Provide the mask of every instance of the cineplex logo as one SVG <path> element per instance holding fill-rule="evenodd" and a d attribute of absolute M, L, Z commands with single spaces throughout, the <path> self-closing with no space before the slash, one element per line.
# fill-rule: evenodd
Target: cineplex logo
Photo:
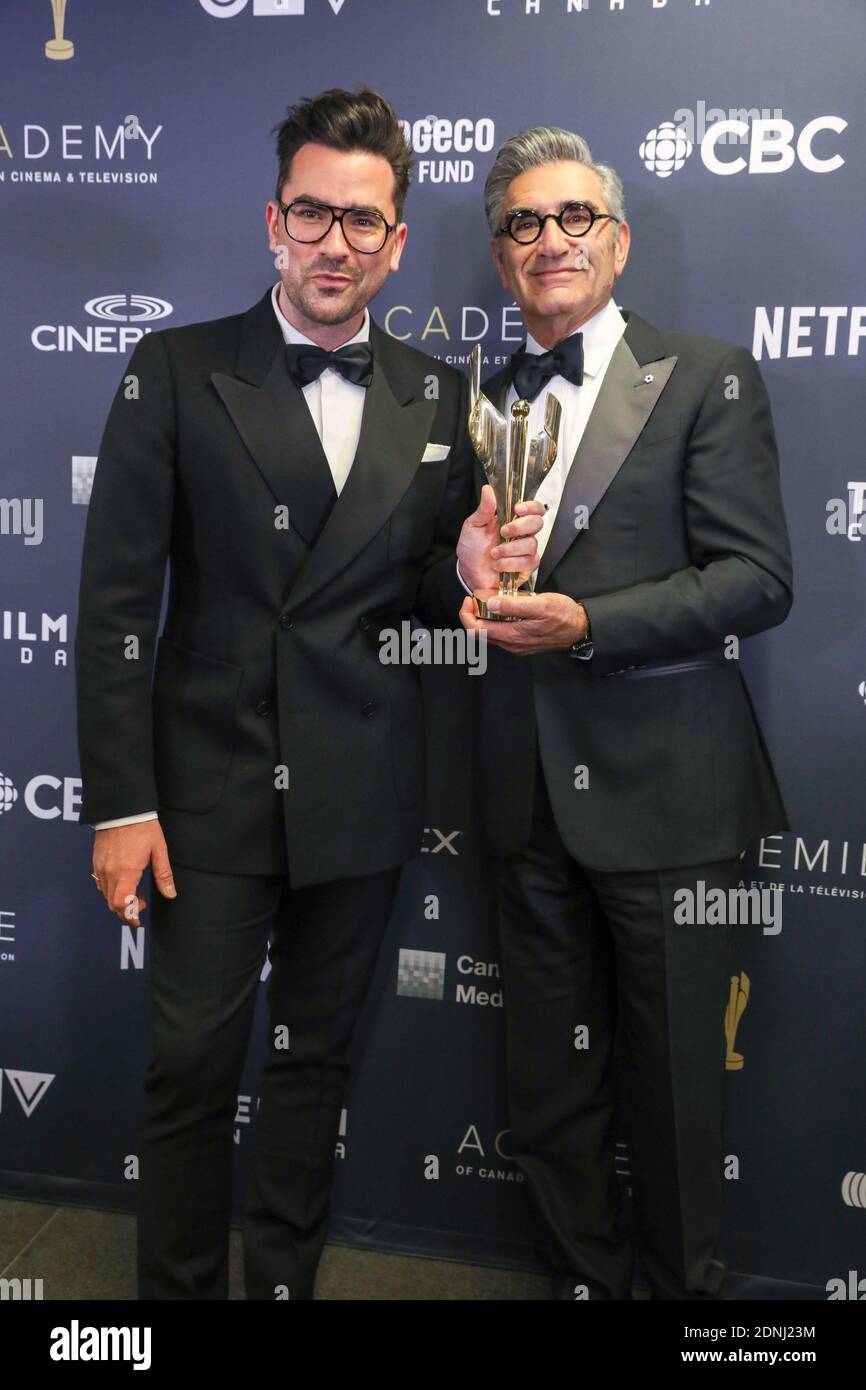
<path fill-rule="evenodd" d="M 835 115 L 818 116 L 811 120 L 798 132 L 791 121 L 777 116 L 751 118 L 751 111 L 744 110 L 712 122 L 700 138 L 691 139 L 687 121 L 668 120 L 649 130 L 638 148 L 644 168 L 665 179 L 682 168 L 697 145 L 704 166 L 714 175 L 727 176 L 746 171 L 750 174 L 780 173 L 789 170 L 797 162 L 807 171 L 821 174 L 835 171 L 845 162 L 827 133 L 841 134 L 847 127 L 847 121 Z M 738 142 L 723 158 L 719 146 L 732 138 Z M 742 141 L 748 146 L 743 152 Z"/>
<path fill-rule="evenodd" d="M 104 322 L 85 326 L 41 324 L 32 329 L 31 342 L 37 350 L 47 352 L 70 352 L 81 350 L 87 352 L 125 354 L 147 333 L 151 331 L 149 325 L 170 315 L 173 311 L 172 303 L 154 296 L 130 294 L 98 296 L 86 302 L 84 308 L 88 315 Z"/>
<path fill-rule="evenodd" d="M 4 1074 L 8 1085 L 18 1102 L 26 1117 L 30 1118 L 55 1078 L 55 1074 L 50 1074 L 6 1068 L 0 1070 L 0 1114 L 3 1110 L 4 1090 L 3 1082 Z"/>
<path fill-rule="evenodd" d="M 305 16 L 305 0 L 253 0 L 252 11 L 254 17 L 280 17 Z M 249 0 L 198 0 L 201 6 L 210 17 L 222 19 L 233 18 L 248 8 Z M 339 14 L 347 0 L 327 0 L 334 14 Z"/>

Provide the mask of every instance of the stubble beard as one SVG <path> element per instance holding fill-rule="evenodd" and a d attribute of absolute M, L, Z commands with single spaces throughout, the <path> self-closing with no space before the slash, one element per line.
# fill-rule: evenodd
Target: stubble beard
<path fill-rule="evenodd" d="M 367 293 L 360 281 L 344 288 L 331 290 L 313 285 L 310 278 L 288 283 L 283 278 L 283 289 L 288 301 L 298 309 L 308 321 L 330 326 L 350 321 L 362 313 L 372 295 Z M 318 267 L 313 273 L 329 273 L 330 267 Z M 339 269 L 332 273 L 344 274 L 345 270 Z"/>

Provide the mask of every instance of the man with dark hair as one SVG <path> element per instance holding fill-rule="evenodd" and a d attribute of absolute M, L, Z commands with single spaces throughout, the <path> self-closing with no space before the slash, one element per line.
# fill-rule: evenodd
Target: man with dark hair
<path fill-rule="evenodd" d="M 279 186 L 265 213 L 280 280 L 245 314 L 150 334 L 138 343 L 111 408 L 96 467 L 84 546 L 76 650 L 83 820 L 96 825 L 92 875 L 114 913 L 138 926 L 140 876 L 150 863 L 156 885 L 150 939 L 154 1034 L 140 1151 L 138 1269 L 141 1298 L 226 1299 L 233 1123 L 258 984 L 270 940 L 269 1041 L 258 1109 L 255 1168 L 245 1212 L 246 1296 L 257 1299 L 310 1298 L 327 1227 L 328 1198 L 352 1029 L 371 976 L 403 863 L 420 844 L 423 819 L 422 707 L 416 669 L 379 661 L 379 632 L 415 612 L 454 626 L 461 597 L 452 552 L 471 498 L 465 388 L 459 373 L 382 334 L 365 307 L 399 264 L 407 229 L 400 217 L 412 159 L 393 111 L 377 93 L 329 92 L 291 108 L 278 130 Z M 464 573 L 476 587 L 496 583 L 498 552 L 482 511 L 464 526 Z M 526 516 L 510 529 L 508 568 L 532 571 L 537 518 Z M 165 566 L 171 560 L 165 630 L 156 642 Z"/>
<path fill-rule="evenodd" d="M 522 131 L 499 149 L 484 189 L 494 260 L 503 283 L 524 312 L 527 343 L 484 389 L 495 405 L 506 412 L 518 397 L 530 402 L 529 432 L 540 427 L 550 392 L 562 405 L 559 455 L 537 494 L 547 506 L 535 592 L 492 601 L 491 607 L 522 621 L 481 623 L 468 597 L 461 615 L 467 629 L 487 631 L 490 663 L 481 691 L 481 788 L 487 832 L 501 864 L 500 916 L 513 1150 L 545 1224 L 562 1298 L 629 1298 L 633 1262 L 616 1211 L 614 1049 L 619 1045 L 622 1110 L 644 1268 L 655 1299 L 712 1298 L 722 1290 L 724 1271 L 719 1249 L 723 1180 L 724 1026 L 733 924 L 729 913 L 701 916 L 701 904 L 732 901 L 741 852 L 752 839 L 788 828 L 773 770 L 737 660 L 739 640 L 783 622 L 791 603 L 791 564 L 770 406 L 758 368 L 748 350 L 701 336 L 658 330 L 611 299 L 631 243 L 620 179 L 572 132 L 544 127 Z"/>

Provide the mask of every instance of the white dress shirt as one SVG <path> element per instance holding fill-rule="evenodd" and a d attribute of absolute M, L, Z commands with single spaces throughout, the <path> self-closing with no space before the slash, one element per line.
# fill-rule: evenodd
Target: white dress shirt
<path fill-rule="evenodd" d="M 547 506 L 543 527 L 537 536 L 539 559 L 547 545 L 568 475 L 615 348 L 626 328 L 626 322 L 611 298 L 605 306 L 583 324 L 579 330 L 583 335 L 583 384 L 578 386 L 558 375 L 552 377 L 530 406 L 528 433 L 530 437 L 543 429 L 547 397 L 552 392 L 560 401 L 562 412 L 557 459 L 536 493 L 536 499 Z M 505 413 L 511 427 L 511 407 L 518 397 L 512 384 L 508 391 Z M 527 333 L 526 353 L 541 354 L 546 350 Z"/>
<path fill-rule="evenodd" d="M 366 388 L 348 381 L 332 368 L 326 368 L 319 378 L 302 389 L 331 471 L 337 495 L 341 492 L 352 466 L 360 436 Z M 300 333 L 283 315 L 278 303 L 279 283 L 272 289 L 272 303 L 285 343 L 312 344 L 312 340 Z M 152 811 L 93 824 L 96 830 L 146 821 L 158 817 L 157 811 Z M 370 317 L 365 308 L 363 326 L 347 343 L 368 342 L 370 333 Z"/>
<path fill-rule="evenodd" d="M 326 368 L 318 378 L 302 389 L 326 456 L 338 496 L 344 486 L 356 454 L 360 436 L 366 388 L 348 381 L 332 368 Z M 271 291 L 274 310 L 286 343 L 315 344 L 291 325 L 280 310 L 278 300 L 279 284 Z M 370 329 L 369 313 L 365 310 L 363 324 L 358 333 L 339 346 L 369 341 Z"/>
<path fill-rule="evenodd" d="M 615 348 L 626 328 L 626 321 L 611 299 L 578 329 L 583 335 L 583 384 L 578 386 L 559 375 L 552 377 L 529 407 L 528 437 L 540 432 L 544 424 L 547 396 L 551 392 L 556 396 L 562 407 L 557 459 L 540 486 L 535 499 L 546 504 L 547 509 L 542 528 L 537 537 L 539 561 L 547 545 L 568 475 Z M 518 397 L 513 384 L 508 389 L 504 413 L 508 422 L 508 441 L 510 445 L 511 407 Z M 526 352 L 539 355 L 547 351 L 527 332 Z M 463 579 L 458 566 L 458 577 L 468 593 L 472 592 Z"/>

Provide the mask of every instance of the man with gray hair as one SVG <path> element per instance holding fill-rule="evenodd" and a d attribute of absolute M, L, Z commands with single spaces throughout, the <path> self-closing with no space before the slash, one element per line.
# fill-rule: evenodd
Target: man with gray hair
<path fill-rule="evenodd" d="M 529 434 L 541 429 L 549 391 L 563 405 L 559 455 L 536 496 L 546 506 L 535 592 L 490 600 L 490 610 L 519 621 L 481 621 L 469 596 L 460 615 L 467 629 L 487 631 L 489 666 L 481 691 L 480 790 L 485 828 L 498 866 L 513 1151 L 544 1222 L 560 1297 L 630 1298 L 633 1262 L 618 1208 L 615 1174 L 616 1139 L 625 1128 L 643 1270 L 655 1299 L 719 1297 L 726 1273 L 719 1250 L 723 1179 L 724 1018 L 731 959 L 732 924 L 684 924 L 675 913 L 675 894 L 731 888 L 739 880 L 739 856 L 750 840 L 789 828 L 773 769 L 736 657 L 739 640 L 783 622 L 791 603 L 791 565 L 769 401 L 757 365 L 746 349 L 700 336 L 657 329 L 611 299 L 631 246 L 620 179 L 610 167 L 594 162 L 586 142 L 564 130 L 539 128 L 517 134 L 500 148 L 484 189 L 495 266 L 523 312 L 527 342 L 484 390 L 506 415 L 518 397 L 530 402 Z"/>

